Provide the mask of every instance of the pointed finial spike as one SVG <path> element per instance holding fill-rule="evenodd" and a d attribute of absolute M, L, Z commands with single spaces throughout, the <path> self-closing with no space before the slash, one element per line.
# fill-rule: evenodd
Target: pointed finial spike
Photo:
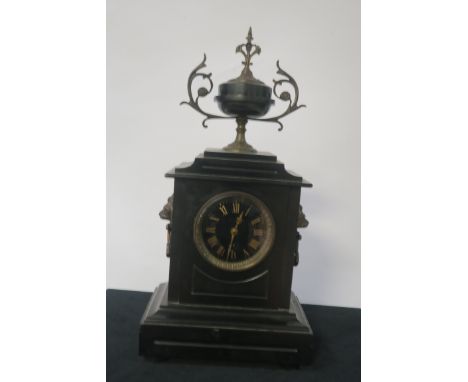
<path fill-rule="evenodd" d="M 253 28 L 249 27 L 248 36 L 247 34 L 247 39 L 248 43 L 252 43 L 251 42 L 253 39 L 252 33 L 252 29 Z"/>

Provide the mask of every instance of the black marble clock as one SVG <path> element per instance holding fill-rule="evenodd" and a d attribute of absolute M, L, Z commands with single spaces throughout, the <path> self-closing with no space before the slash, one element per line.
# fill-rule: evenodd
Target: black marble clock
<path fill-rule="evenodd" d="M 301 188 L 313 186 L 301 177 L 287 170 L 275 155 L 257 151 L 245 142 L 245 126 L 248 119 L 259 120 L 273 102 L 270 98 L 272 90 L 253 77 L 249 69 L 251 56 L 259 52 L 250 31 L 246 43 L 237 48 L 245 57 L 243 74 L 238 78 L 220 86 L 220 95 L 216 98 L 224 112 L 232 110 L 238 125 L 236 140 L 224 149 L 206 151 L 189 164 L 183 164 L 168 172 L 166 176 L 174 179 L 174 192 L 160 215 L 169 220 L 167 254 L 170 260 L 169 282 L 158 285 L 141 320 L 139 350 L 141 355 L 160 358 L 181 357 L 249 361 L 268 361 L 295 365 L 311 362 L 313 333 L 297 298 L 291 290 L 293 267 L 298 264 L 298 243 L 300 238 L 297 229 L 307 225 L 300 203 Z M 189 81 L 189 105 L 199 111 L 198 100 L 212 90 L 211 76 L 198 72 L 205 60 L 191 74 Z M 281 124 L 277 119 L 297 109 L 297 86 L 291 77 L 286 74 L 287 80 L 275 81 L 273 92 L 276 96 L 276 86 L 288 81 L 296 90 L 294 101 L 288 92 L 281 93 L 279 99 L 290 103 L 288 110 L 276 118 L 263 119 Z M 209 80 L 211 88 L 199 91 L 195 100 L 191 92 L 192 80 L 198 76 Z M 207 118 L 230 118 L 211 115 L 201 111 Z M 286 73 L 279 68 L 279 74 Z"/>

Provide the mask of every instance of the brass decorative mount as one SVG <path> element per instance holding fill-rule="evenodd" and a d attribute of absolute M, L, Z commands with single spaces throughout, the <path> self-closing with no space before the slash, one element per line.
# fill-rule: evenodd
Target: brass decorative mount
<path fill-rule="evenodd" d="M 206 53 L 202 61 L 189 75 L 187 87 L 189 100 L 179 103 L 187 105 L 206 117 L 202 120 L 202 126 L 206 128 L 208 119 L 236 119 L 237 123 L 236 136 L 235 141 L 222 149 L 226 151 L 241 153 L 253 153 L 258 152 L 245 140 L 246 125 L 249 120 L 264 122 L 272 122 L 279 125 L 279 132 L 284 128 L 280 119 L 306 105 L 298 105 L 299 90 L 296 81 L 279 66 L 279 59 L 276 63 L 278 74 L 284 77 L 278 80 L 273 79 L 273 90 L 269 87 L 254 77 L 250 69 L 252 56 L 261 54 L 261 48 L 257 45 L 252 43 L 253 35 L 250 27 L 247 36 L 247 43 L 241 44 L 236 47 L 236 53 L 240 53 L 244 56 L 243 69 L 240 76 L 219 86 L 219 95 L 215 98 L 221 109 L 226 115 L 218 115 L 206 112 L 199 106 L 199 99 L 205 97 L 211 93 L 213 89 L 212 73 L 203 73 L 199 71 L 206 67 Z M 288 102 L 287 108 L 277 116 L 264 118 L 260 118 L 267 113 L 270 107 L 274 102 L 271 98 L 271 93 L 281 101 Z M 198 88 L 194 97 L 192 84 L 198 78 L 208 81 L 208 86 L 202 86 Z M 278 88 L 288 83 L 293 89 L 293 94 L 285 90 L 278 94 Z"/>
<path fill-rule="evenodd" d="M 236 120 L 237 124 L 236 133 L 236 137 L 234 141 L 228 145 L 223 148 L 224 151 L 242 153 L 256 153 L 257 151 L 251 145 L 247 143 L 245 138 L 246 126 L 248 119 L 245 117 L 237 117 Z"/>
<path fill-rule="evenodd" d="M 251 71 L 250 66 L 252 65 L 251 60 L 255 54 L 259 55 L 261 52 L 260 46 L 251 43 L 253 39 L 252 32 L 252 28 L 250 27 L 246 38 L 247 40 L 247 44 L 241 44 L 236 47 L 236 53 L 241 53 L 244 57 L 245 60 L 241 63 L 245 66 L 244 67 L 239 78 L 246 80 L 255 80 Z"/>

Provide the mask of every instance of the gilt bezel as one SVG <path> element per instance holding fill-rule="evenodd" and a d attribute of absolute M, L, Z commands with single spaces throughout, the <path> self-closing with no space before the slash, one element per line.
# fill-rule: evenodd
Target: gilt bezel
<path fill-rule="evenodd" d="M 252 195 L 242 191 L 228 191 L 216 195 L 210 198 L 204 203 L 195 216 L 193 228 L 193 237 L 195 245 L 200 255 L 212 265 L 220 269 L 228 271 L 242 271 L 250 269 L 262 261 L 268 254 L 273 246 L 275 235 L 275 223 L 271 212 L 264 202 Z M 247 200 L 256 206 L 264 220 L 266 235 L 261 247 L 250 258 L 236 262 L 229 262 L 221 259 L 214 255 L 208 248 L 203 240 L 202 227 L 202 223 L 206 214 L 211 206 L 226 198 L 237 197 L 242 200 Z"/>

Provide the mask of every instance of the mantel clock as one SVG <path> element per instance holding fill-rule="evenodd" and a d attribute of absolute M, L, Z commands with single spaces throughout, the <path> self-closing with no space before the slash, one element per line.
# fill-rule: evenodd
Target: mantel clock
<path fill-rule="evenodd" d="M 144 313 L 141 323 L 139 348 L 140 354 L 150 357 L 200 357 L 227 360 L 266 361 L 297 365 L 310 362 L 313 334 L 299 301 L 291 290 L 293 267 L 298 264 L 298 243 L 301 237 L 297 230 L 308 224 L 300 205 L 300 188 L 313 186 L 300 176 L 287 170 L 274 154 L 258 151 L 245 141 L 246 125 L 249 120 L 275 123 L 282 129 L 283 125 L 280 119 L 302 107 L 298 102 L 298 88 L 294 79 L 277 64 L 277 73 L 283 77 L 273 81 L 273 89 L 254 77 L 251 71 L 252 57 L 261 53 L 260 47 L 253 43 L 251 28 L 247 36 L 247 42 L 238 46 L 235 51 L 243 55 L 243 69 L 238 77 L 220 85 L 215 99 L 223 115 L 213 114 L 203 110 L 198 102 L 213 91 L 212 74 L 200 72 L 206 65 L 206 57 L 190 74 L 188 81 L 188 101 L 181 102 L 204 115 L 203 126 L 211 119 L 234 119 L 237 124 L 235 141 L 221 149 L 208 149 L 189 164 L 185 163 L 169 171 L 166 176 L 174 179 L 174 192 L 160 213 L 161 218 L 168 220 L 167 256 L 170 260 L 169 281 L 157 287 Z M 271 96 L 286 104 L 285 110 L 277 116 L 265 116 L 275 102 Z M 194 80 L 203 80 L 207 84 L 194 91 Z M 279 90 L 286 84 L 293 91 Z"/>

